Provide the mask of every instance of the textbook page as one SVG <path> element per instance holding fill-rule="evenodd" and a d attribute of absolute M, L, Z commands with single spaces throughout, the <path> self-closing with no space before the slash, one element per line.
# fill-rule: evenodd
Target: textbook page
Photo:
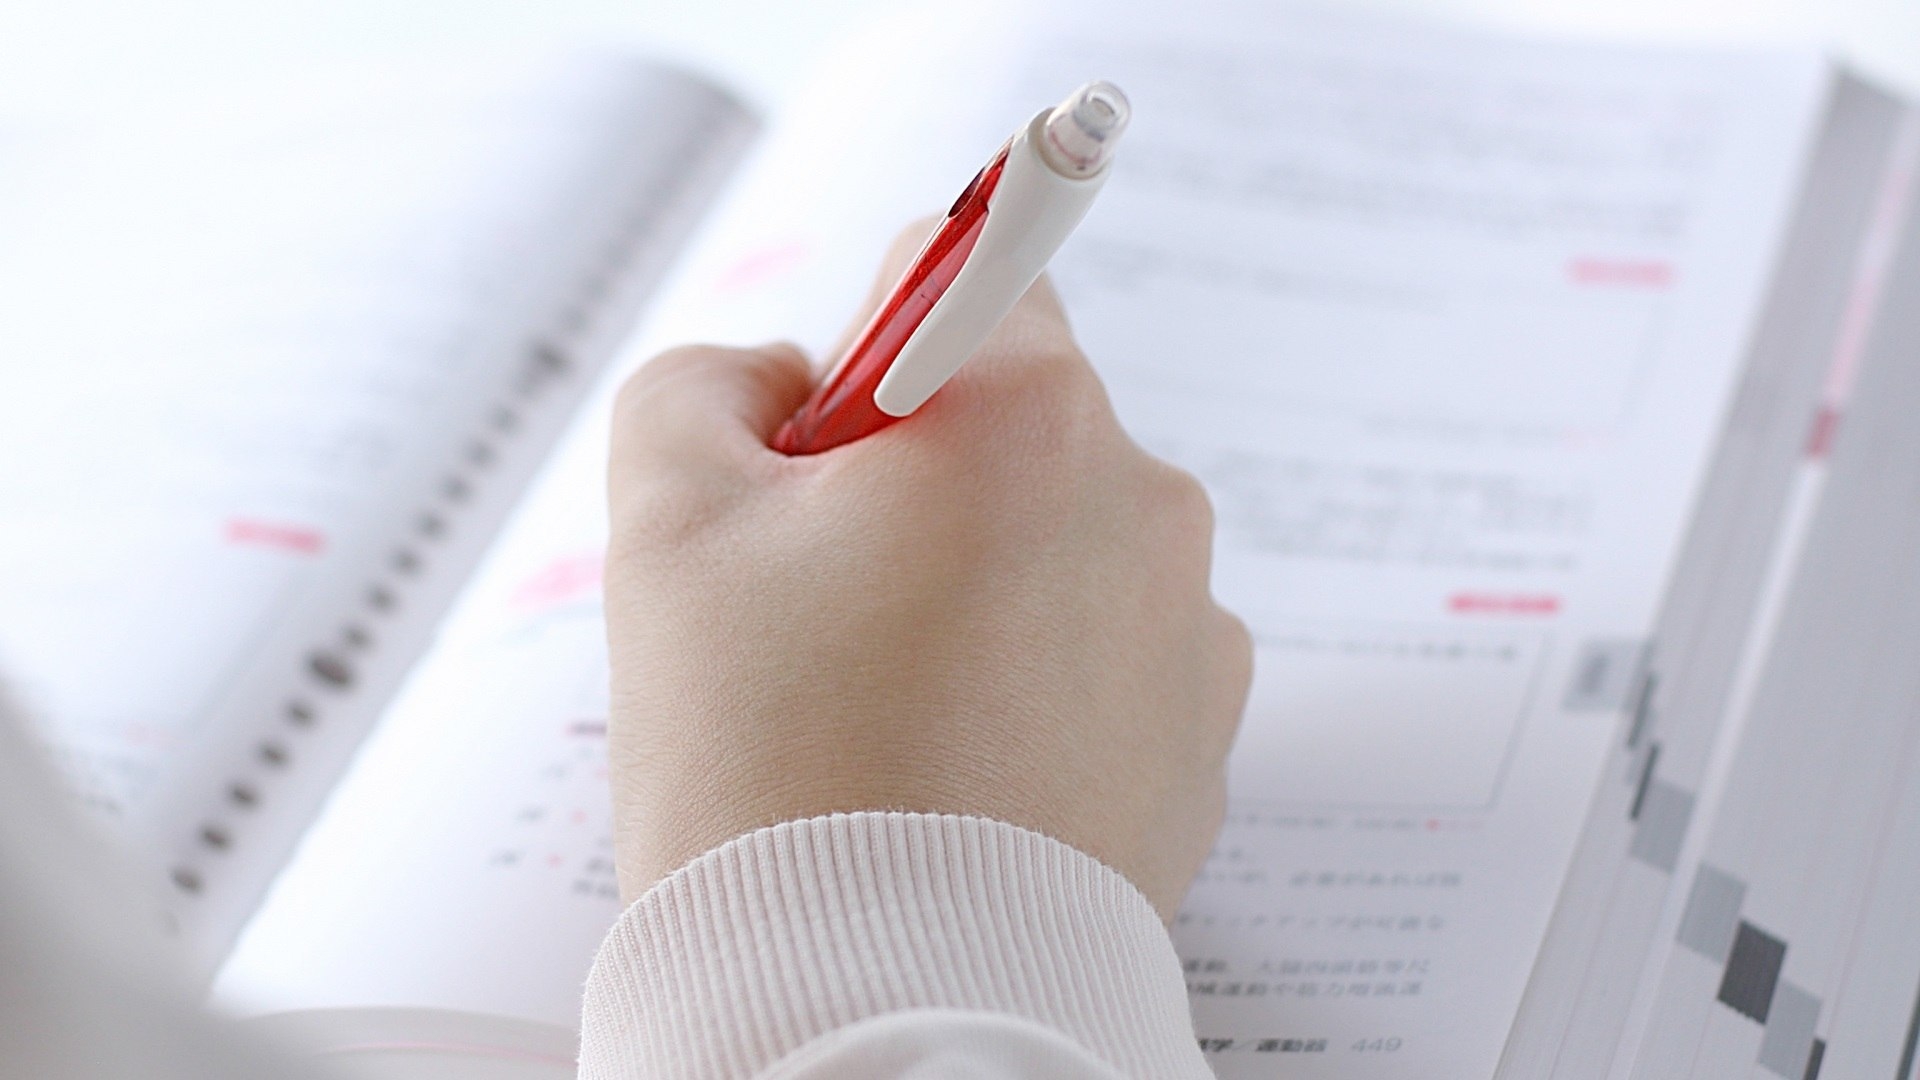
<path fill-rule="evenodd" d="M 1825 78 L 1813 58 L 1645 50 L 1508 39 L 1403 21 L 1215 3 L 1164 16 L 1147 7 L 1103 5 L 1099 22 L 987 10 L 966 28 L 910 19 L 851 44 L 808 95 L 785 109 L 737 195 L 689 264 L 648 341 L 794 339 L 821 351 L 841 332 L 900 223 L 942 207 L 1009 131 L 1091 75 L 1114 79 L 1132 96 L 1137 116 L 1105 194 L 1053 267 L 1077 331 L 1137 439 L 1203 477 L 1220 512 L 1214 589 L 1255 631 L 1259 671 L 1231 772 L 1232 818 L 1174 928 L 1204 1045 L 1221 1076 L 1379 1077 L 1491 1076 L 1553 904 L 1733 383 L 1805 156 Z M 227 966 L 222 991 L 257 1008 L 387 1001 L 568 1017 L 598 934 L 615 915 L 600 788 L 566 788 L 594 759 L 604 671 L 595 605 L 602 435 L 596 417 L 549 475 L 444 640 L 363 757 Z M 582 953 L 534 990 L 515 958 L 464 958 L 461 980 L 436 980 L 421 967 L 511 925 L 572 936 Z M 381 835 L 383 801 L 433 752 L 474 764 L 444 764 L 414 802 L 487 806 L 485 813 L 384 819 L 431 822 L 431 839 Z M 449 752 L 426 700 L 484 702 L 485 739 Z M 410 870 L 400 911 L 327 883 L 386 880 Z"/>
<path fill-rule="evenodd" d="M 392 705 L 237 943 L 214 986 L 215 1001 L 243 1014 L 375 1006 L 435 1008 L 531 1020 L 573 1031 L 590 959 L 620 908 L 613 862 L 605 744 L 608 685 L 600 594 L 604 531 L 604 398 L 591 406 L 453 612 L 429 655 Z"/>
<path fill-rule="evenodd" d="M 1377 1078 L 1492 1075 L 1623 708 L 1638 644 L 1649 631 L 1772 266 L 1824 85 L 1816 64 L 1330 30 L 1227 53 L 1177 38 L 1115 70 L 1192 118 L 1212 99 L 1243 103 L 1221 118 L 1261 126 L 1245 156 L 1224 154 L 1232 128 L 1128 147 L 1136 181 L 1101 208 L 1058 273 L 1077 326 L 1135 435 L 1206 480 L 1222 521 L 1214 587 L 1256 633 L 1256 681 L 1230 771 L 1231 820 L 1175 926 L 1203 1046 L 1220 1075 Z"/>
<path fill-rule="evenodd" d="M 671 176 L 700 160 L 687 141 L 725 142 L 721 94 L 688 77 L 618 57 L 484 57 L 314 69 L 219 96 L 141 102 L 98 124 L 22 125 L 4 169 L 7 198 L 0 200 L 0 353 L 8 357 L 6 393 L 0 396 L 0 457 L 17 464 L 0 477 L 0 667 L 94 802 L 113 808 L 145 803 L 271 630 L 296 619 L 316 589 L 359 595 L 375 585 L 347 563 L 372 529 L 408 530 L 428 512 L 454 533 L 486 531 L 484 501 L 524 477 L 553 423 L 529 407 L 518 437 L 488 446 L 490 475 L 466 482 L 467 506 L 428 507 L 486 395 L 503 394 L 534 346 L 577 336 L 587 321 L 619 321 L 605 300 L 628 266 L 603 248 L 611 230 L 630 249 L 665 242 L 672 230 L 629 234 L 625 223 L 666 206 Z M 583 296 L 571 279 L 590 261 L 603 269 L 597 293 Z"/>

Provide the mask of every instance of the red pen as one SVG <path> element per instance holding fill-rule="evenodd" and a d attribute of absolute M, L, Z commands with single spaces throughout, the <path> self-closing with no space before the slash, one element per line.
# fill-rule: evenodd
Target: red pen
<path fill-rule="evenodd" d="M 1057 107 L 1041 113 L 1014 135 L 967 185 L 905 273 L 808 401 L 776 432 L 771 447 L 792 456 L 817 453 L 862 438 L 912 413 L 957 371 L 1019 300 L 1084 216 L 1107 177 L 1114 149 L 1130 118 L 1130 104 L 1115 85 L 1098 81 L 1086 84 Z"/>

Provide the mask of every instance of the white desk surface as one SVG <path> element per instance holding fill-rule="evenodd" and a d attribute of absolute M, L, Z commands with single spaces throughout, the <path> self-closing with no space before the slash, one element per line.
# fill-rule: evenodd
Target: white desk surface
<path fill-rule="evenodd" d="M 444 45 L 596 40 L 634 43 L 713 71 L 762 104 L 776 101 L 831 39 L 903 0 L 0 0 L 0 119 L 19 109 L 45 116 L 52 106 L 82 110 L 109 108 L 117 95 L 141 95 L 148 86 L 207 81 L 304 58 L 397 53 Z M 1602 36 L 1719 41 L 1787 41 L 1823 45 L 1889 85 L 1920 96 L 1920 0 L 1365 0 L 1376 7 L 1444 15 L 1487 24 L 1570 30 Z"/>

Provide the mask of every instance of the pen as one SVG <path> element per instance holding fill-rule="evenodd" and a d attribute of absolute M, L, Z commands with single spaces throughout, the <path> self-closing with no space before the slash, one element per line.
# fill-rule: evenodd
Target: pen
<path fill-rule="evenodd" d="M 1109 174 L 1114 149 L 1131 115 L 1126 97 L 1109 82 L 1087 82 L 1057 107 L 1040 113 L 1005 143 L 964 189 L 902 277 L 807 402 L 776 432 L 771 447 L 789 455 L 814 454 L 862 438 L 914 412 L 960 368 L 1027 290 L 1085 214 Z"/>

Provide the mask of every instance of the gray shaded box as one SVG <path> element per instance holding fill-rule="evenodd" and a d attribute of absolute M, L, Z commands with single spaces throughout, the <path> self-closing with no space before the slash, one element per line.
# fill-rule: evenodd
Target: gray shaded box
<path fill-rule="evenodd" d="M 1766 1024 L 1773 1001 L 1786 950 L 1785 942 L 1742 920 L 1738 925 L 1734 943 L 1717 997 L 1723 1004 L 1759 1023 Z"/>
<path fill-rule="evenodd" d="M 1622 781 L 1629 787 L 1637 787 L 1643 779 L 1649 776 L 1653 757 L 1657 755 L 1657 748 L 1659 744 L 1651 742 L 1643 742 L 1636 745 L 1628 759 Z M 1636 804 L 1641 796 L 1636 794 Z"/>
<path fill-rule="evenodd" d="M 1699 866 L 1677 933 L 1679 943 L 1718 964 L 1725 964 L 1732 949 L 1746 886 L 1743 882 L 1705 863 Z"/>
<path fill-rule="evenodd" d="M 1646 653 L 1644 642 L 1636 639 L 1598 639 L 1585 642 L 1573 667 L 1572 677 L 1564 698 L 1564 708 L 1569 711 L 1621 711 L 1629 705 L 1639 684 Z"/>
<path fill-rule="evenodd" d="M 1782 981 L 1774 994 L 1758 1056 L 1758 1064 L 1787 1080 L 1803 1080 L 1812 1053 L 1815 1028 L 1820 1010 L 1820 999 L 1789 982 Z"/>
<path fill-rule="evenodd" d="M 1669 873 L 1675 869 L 1694 805 L 1694 796 L 1666 782 L 1655 780 L 1649 784 L 1640 802 L 1634 834 L 1629 851 L 1634 858 Z"/>

